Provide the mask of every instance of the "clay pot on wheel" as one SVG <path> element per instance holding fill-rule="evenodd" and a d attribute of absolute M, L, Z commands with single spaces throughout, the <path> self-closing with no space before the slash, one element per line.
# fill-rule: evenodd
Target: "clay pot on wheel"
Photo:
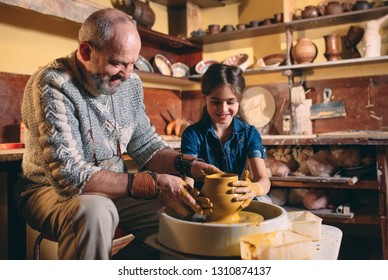
<path fill-rule="evenodd" d="M 206 176 L 204 182 L 201 192 L 202 195 L 210 199 L 213 204 L 213 212 L 207 216 L 206 221 L 212 222 L 225 223 L 231 224 L 232 223 L 238 223 L 240 219 L 239 212 L 249 204 L 245 201 L 233 202 L 233 198 L 240 196 L 242 194 L 235 194 L 229 193 L 232 188 L 231 183 L 232 183 L 238 180 L 237 174 L 227 173 L 219 173 Z"/>
<path fill-rule="evenodd" d="M 291 52 L 291 53 L 293 60 L 300 64 L 309 63 L 313 62 L 317 55 L 317 48 L 315 44 L 308 38 L 298 38 L 296 45 L 292 47 Z"/>

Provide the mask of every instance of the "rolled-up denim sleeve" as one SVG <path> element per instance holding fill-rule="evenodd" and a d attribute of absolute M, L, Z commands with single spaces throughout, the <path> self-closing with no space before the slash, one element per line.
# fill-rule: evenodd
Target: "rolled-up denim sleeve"
<path fill-rule="evenodd" d="M 259 133 L 255 127 L 251 126 L 249 133 L 248 140 L 249 138 L 248 147 L 248 157 L 251 158 L 257 157 L 265 159 L 266 157 L 266 148 L 263 146 L 262 139 Z"/>
<path fill-rule="evenodd" d="M 182 136 L 181 141 L 181 152 L 184 154 L 189 155 L 194 157 L 198 157 L 200 152 L 199 148 L 200 146 L 199 138 L 198 137 L 194 130 L 189 126 L 190 127 L 186 128 Z"/>

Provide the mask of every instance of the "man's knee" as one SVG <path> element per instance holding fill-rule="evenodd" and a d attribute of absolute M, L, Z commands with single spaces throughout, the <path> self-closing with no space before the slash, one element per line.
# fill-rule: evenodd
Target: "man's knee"
<path fill-rule="evenodd" d="M 102 196 L 96 195 L 81 195 L 76 198 L 78 198 L 76 212 L 74 216 L 77 220 L 81 220 L 84 224 L 101 224 L 105 226 L 113 225 L 115 229 L 117 227 L 119 220 L 117 209 L 111 199 Z"/>

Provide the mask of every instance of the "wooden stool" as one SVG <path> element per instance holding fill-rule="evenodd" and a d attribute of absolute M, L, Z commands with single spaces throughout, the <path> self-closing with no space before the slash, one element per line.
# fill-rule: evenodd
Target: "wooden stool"
<path fill-rule="evenodd" d="M 112 242 L 112 256 L 114 255 L 120 250 L 126 246 L 134 239 L 134 235 L 125 233 L 124 230 L 118 227 L 115 231 L 114 238 Z M 58 240 L 52 236 L 47 235 L 43 233 L 39 233 L 39 234 L 34 243 L 33 250 L 33 259 L 35 260 L 39 260 L 40 258 L 40 248 L 42 240 L 45 239 L 54 242 L 58 242 Z"/>

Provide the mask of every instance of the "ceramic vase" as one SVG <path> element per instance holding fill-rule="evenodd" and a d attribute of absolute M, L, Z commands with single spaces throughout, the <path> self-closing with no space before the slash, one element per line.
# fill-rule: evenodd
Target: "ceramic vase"
<path fill-rule="evenodd" d="M 292 47 L 291 51 L 292 57 L 294 61 L 300 64 L 309 63 L 313 62 L 317 55 L 317 48 L 315 44 L 308 38 L 299 38 L 296 44 Z"/>
<path fill-rule="evenodd" d="M 340 36 L 337 34 L 329 34 L 331 35 L 326 35 L 324 36 L 325 44 L 326 51 L 325 51 L 324 55 L 328 61 L 332 61 L 341 60 L 340 43 Z"/>
<path fill-rule="evenodd" d="M 201 194 L 206 197 L 210 199 L 213 204 L 213 212 L 207 216 L 206 221 L 211 222 L 225 223 L 227 224 L 234 223 L 238 223 L 240 219 L 239 212 L 242 210 L 244 201 L 235 202 L 231 201 L 236 197 L 242 194 L 233 194 L 229 192 L 232 188 L 231 183 L 232 183 L 238 180 L 237 174 L 227 173 L 217 173 L 205 177 L 204 184 L 201 190 Z"/>

